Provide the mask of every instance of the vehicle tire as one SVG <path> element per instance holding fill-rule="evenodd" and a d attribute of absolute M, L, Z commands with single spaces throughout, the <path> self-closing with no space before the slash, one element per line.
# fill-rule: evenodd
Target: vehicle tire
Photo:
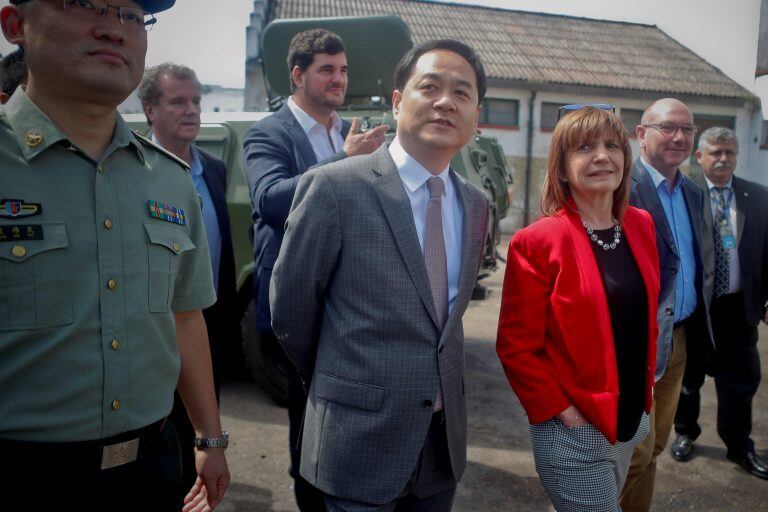
<path fill-rule="evenodd" d="M 252 374 L 254 379 L 264 391 L 268 393 L 275 403 L 282 407 L 287 407 L 288 401 L 289 379 L 291 364 L 283 350 L 274 338 L 263 338 L 256 328 L 256 319 L 255 302 L 251 300 L 241 322 L 242 339 L 246 365 Z"/>

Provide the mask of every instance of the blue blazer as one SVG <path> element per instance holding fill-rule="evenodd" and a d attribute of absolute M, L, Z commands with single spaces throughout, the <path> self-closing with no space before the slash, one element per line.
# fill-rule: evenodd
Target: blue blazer
<path fill-rule="evenodd" d="M 279 252 L 285 230 L 285 225 L 299 178 L 307 169 L 345 158 L 346 154 L 342 150 L 326 160 L 318 162 L 308 138 L 288 107 L 285 103 L 278 111 L 253 125 L 246 133 L 244 139 L 244 169 L 248 183 L 253 216 L 253 233 L 255 268 L 254 273 L 254 295 L 257 318 L 257 330 L 271 331 L 271 317 L 269 307 L 269 283 L 273 267 Z M 342 136 L 346 138 L 351 123 L 342 120 Z"/>
<path fill-rule="evenodd" d="M 224 299 L 228 301 L 236 296 L 236 280 L 234 264 L 234 256 L 229 215 L 226 200 L 227 178 L 227 170 L 223 162 L 202 148 L 196 147 L 200 155 L 203 166 L 203 178 L 208 188 L 216 212 L 221 240 L 221 252 L 219 276 L 219 289 L 217 303 Z"/>
<path fill-rule="evenodd" d="M 666 370 L 671 351 L 675 303 L 675 281 L 680 262 L 673 235 L 656 188 L 650 175 L 639 158 L 633 163 L 630 187 L 630 205 L 650 211 L 656 227 L 656 241 L 659 254 L 660 274 L 660 292 L 658 310 L 658 319 L 659 333 L 657 344 L 657 358 L 655 380 L 659 380 Z M 690 319 L 691 325 L 699 333 L 708 333 L 708 340 L 713 343 L 709 311 L 711 299 L 714 268 L 714 260 L 711 235 L 703 236 L 702 206 L 704 202 L 704 191 L 690 179 L 686 179 L 681 186 L 691 224 L 694 241 L 694 253 L 696 257 L 696 277 L 697 307 Z"/>

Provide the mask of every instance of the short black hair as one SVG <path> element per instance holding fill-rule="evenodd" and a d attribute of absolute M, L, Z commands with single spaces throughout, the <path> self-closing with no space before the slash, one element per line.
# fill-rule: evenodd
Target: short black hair
<path fill-rule="evenodd" d="M 487 77 L 482 62 L 476 52 L 469 46 L 457 40 L 451 39 L 440 39 L 436 40 L 431 40 L 416 46 L 407 52 L 399 62 L 395 69 L 394 76 L 394 88 L 402 92 L 413 71 L 414 66 L 421 56 L 432 51 L 441 50 L 446 50 L 457 54 L 466 60 L 471 66 L 475 72 L 478 92 L 478 105 L 482 102 L 487 90 Z"/>
<path fill-rule="evenodd" d="M 12 95 L 19 85 L 25 82 L 27 78 L 27 67 L 23 49 L 20 47 L 14 51 L 3 57 L 0 61 L 0 90 L 9 96 Z"/>
<path fill-rule="evenodd" d="M 289 46 L 287 61 L 289 76 L 289 83 L 291 92 L 295 91 L 295 85 L 292 78 L 292 69 L 297 66 L 304 72 L 313 63 L 315 55 L 322 53 L 333 55 L 341 53 L 345 51 L 342 39 L 336 34 L 325 29 L 317 28 L 304 31 L 297 34 L 293 37 Z"/>

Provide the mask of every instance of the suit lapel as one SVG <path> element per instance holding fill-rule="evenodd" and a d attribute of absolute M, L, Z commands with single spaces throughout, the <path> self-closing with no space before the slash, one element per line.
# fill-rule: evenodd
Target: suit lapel
<path fill-rule="evenodd" d="M 650 318 L 656 314 L 658 299 L 658 281 L 654 284 L 654 276 L 658 274 L 658 265 L 654 265 L 652 258 L 649 257 L 649 247 L 643 246 L 637 234 L 643 227 L 638 222 L 634 222 L 634 219 L 640 217 L 634 213 L 630 215 L 625 215 L 625 225 L 623 230 L 623 234 L 629 246 L 641 275 L 644 282 L 647 295 L 648 313 Z"/>
<path fill-rule="evenodd" d="M 462 224 L 461 255 L 458 292 L 454 305 L 450 313 L 443 331 L 444 335 L 450 332 L 471 298 L 471 294 L 474 288 L 477 268 L 474 257 L 480 250 L 477 241 L 479 234 L 475 229 L 482 221 L 481 217 L 483 213 L 482 209 L 476 207 L 467 183 L 451 169 L 451 174 L 458 197 L 463 209 Z"/>
<path fill-rule="evenodd" d="M 214 208 L 216 212 L 220 232 L 224 232 L 224 226 L 228 223 L 228 219 L 222 219 L 222 212 L 226 211 L 226 191 L 222 190 L 222 186 L 213 168 L 214 163 L 209 160 L 207 155 L 200 149 L 196 148 L 200 157 L 203 168 L 203 178 L 205 182 L 212 200 Z"/>
<path fill-rule="evenodd" d="M 590 303 L 594 304 L 595 317 L 602 339 L 602 346 L 607 348 L 600 354 L 604 359 L 605 369 L 615 368 L 615 360 L 614 345 L 612 341 L 612 330 L 603 281 L 597 265 L 597 261 L 592 248 L 592 243 L 585 233 L 580 217 L 574 212 L 567 209 L 560 219 L 567 224 L 569 233 L 575 250 L 575 256 L 583 277 L 582 284 L 583 289 Z"/>
<path fill-rule="evenodd" d="M 703 207 L 701 194 L 697 193 L 697 186 L 692 182 L 689 183 L 687 178 L 681 185 L 682 191 L 690 221 L 691 232 L 694 238 L 695 247 L 701 249 L 701 240 L 702 230 L 701 230 Z"/>
<path fill-rule="evenodd" d="M 433 322 L 437 327 L 438 321 L 422 251 L 419 243 L 410 202 L 396 167 L 388 151 L 388 145 L 384 144 L 373 155 L 373 171 L 376 176 L 373 185 L 396 243 L 413 282 Z"/>
<path fill-rule="evenodd" d="M 279 115 L 294 144 L 297 153 L 299 168 L 306 169 L 316 164 L 317 160 L 313 149 L 306 134 L 299 123 L 294 116 L 286 103 L 275 115 Z"/>
<path fill-rule="evenodd" d="M 745 220 L 747 218 L 750 205 L 750 200 L 748 192 L 744 188 L 739 179 L 734 176 L 732 181 L 733 185 L 735 205 L 737 213 L 736 217 L 737 219 L 737 242 L 740 247 L 744 228 Z"/>
<path fill-rule="evenodd" d="M 650 212 L 656 225 L 656 229 L 674 254 L 678 255 L 673 236 L 662 204 L 650 175 L 639 159 L 635 162 L 632 174 L 632 179 L 636 184 L 638 206 Z"/>
<path fill-rule="evenodd" d="M 704 203 L 702 206 L 702 224 L 703 222 L 702 236 L 707 236 L 705 235 L 713 236 L 713 230 L 714 222 L 712 214 L 711 199 L 710 193 L 706 183 L 702 184 L 698 181 L 696 182 L 703 186 L 704 192 Z"/>

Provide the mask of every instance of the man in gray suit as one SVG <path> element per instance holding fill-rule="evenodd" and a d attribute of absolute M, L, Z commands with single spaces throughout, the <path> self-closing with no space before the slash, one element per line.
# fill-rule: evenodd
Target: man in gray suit
<path fill-rule="evenodd" d="M 323 492 L 329 511 L 450 510 L 456 485 L 466 467 L 466 418 L 462 315 L 468 305 L 477 274 L 488 223 L 488 202 L 484 194 L 450 169 L 450 161 L 475 131 L 487 79 L 476 52 L 459 41 L 441 40 L 420 44 L 403 57 L 396 70 L 393 113 L 398 123 L 396 139 L 371 155 L 351 157 L 308 172 L 299 181 L 284 240 L 273 274 L 270 298 L 273 328 L 284 349 L 305 380 L 312 379 L 305 414 L 301 462 L 301 475 Z"/>

